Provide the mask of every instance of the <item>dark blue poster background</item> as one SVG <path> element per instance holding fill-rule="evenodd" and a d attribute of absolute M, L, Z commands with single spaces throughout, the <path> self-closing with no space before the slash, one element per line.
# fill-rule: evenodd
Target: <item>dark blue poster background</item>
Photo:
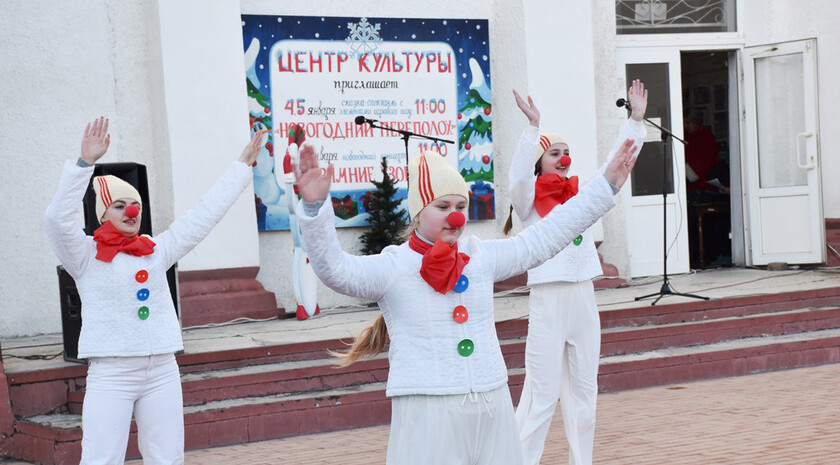
<path fill-rule="evenodd" d="M 377 42 L 436 42 L 448 44 L 453 51 L 456 65 L 458 122 L 458 168 L 470 187 L 470 219 L 491 219 L 495 217 L 494 200 L 490 58 L 487 20 L 463 19 L 436 19 L 356 17 L 242 15 L 242 26 L 246 53 L 246 66 L 252 130 L 274 129 L 272 116 L 277 110 L 271 101 L 270 52 L 274 43 L 283 40 L 345 41 L 362 52 L 375 49 Z M 286 200 L 287 186 L 278 181 L 273 172 L 281 167 L 283 153 L 275 153 L 275 146 L 282 152 L 286 146 L 286 140 L 274 140 L 279 135 L 272 132 L 254 168 L 254 182 L 260 230 L 289 229 L 289 214 Z M 334 206 L 337 198 L 346 200 L 349 210 L 337 216 L 337 226 L 360 226 L 366 224 L 363 196 L 374 187 L 370 184 L 367 188 L 343 192 L 332 191 Z M 400 189 L 398 196 L 405 199 L 405 189 Z"/>

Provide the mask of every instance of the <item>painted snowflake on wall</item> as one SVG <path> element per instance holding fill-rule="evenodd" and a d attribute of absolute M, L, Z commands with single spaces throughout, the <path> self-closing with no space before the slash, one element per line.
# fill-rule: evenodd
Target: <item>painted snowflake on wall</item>
<path fill-rule="evenodd" d="M 376 50 L 383 39 L 379 35 L 380 27 L 379 23 L 372 24 L 368 22 L 367 18 L 363 17 L 358 23 L 348 23 L 348 28 L 350 32 L 348 36 L 345 40 L 348 44 L 356 57 Z"/>

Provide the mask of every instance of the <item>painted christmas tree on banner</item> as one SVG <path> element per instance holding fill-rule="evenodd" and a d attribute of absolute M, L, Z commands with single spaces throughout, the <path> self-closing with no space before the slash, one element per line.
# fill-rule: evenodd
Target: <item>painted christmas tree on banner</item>
<path fill-rule="evenodd" d="M 470 185 L 470 219 L 495 219 L 493 175 L 491 91 L 485 80 L 483 71 L 477 60 L 470 58 L 469 65 L 472 79 L 466 100 L 459 110 L 458 118 L 459 130 L 459 168 L 461 174 Z"/>

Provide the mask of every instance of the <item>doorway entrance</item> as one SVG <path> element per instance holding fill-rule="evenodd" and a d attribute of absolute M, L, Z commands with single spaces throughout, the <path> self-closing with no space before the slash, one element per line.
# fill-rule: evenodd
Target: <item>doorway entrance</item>
<path fill-rule="evenodd" d="M 733 265 L 732 215 L 741 210 L 732 204 L 741 200 L 732 195 L 731 157 L 737 150 L 731 150 L 730 126 L 731 122 L 730 101 L 730 63 L 734 62 L 731 51 L 685 51 L 680 53 L 681 63 L 682 103 L 683 110 L 682 119 L 684 139 L 689 143 L 685 148 L 686 215 L 689 247 L 689 259 L 691 268 L 709 268 Z M 736 173 L 736 183 L 739 177 Z"/>

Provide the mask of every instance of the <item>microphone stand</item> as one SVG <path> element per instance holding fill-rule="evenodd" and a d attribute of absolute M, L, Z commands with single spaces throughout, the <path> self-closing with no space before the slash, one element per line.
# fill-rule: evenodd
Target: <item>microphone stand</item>
<path fill-rule="evenodd" d="M 660 130 L 661 138 L 663 145 L 663 158 L 662 162 L 663 170 L 662 186 L 663 224 L 663 282 L 659 292 L 646 295 L 634 298 L 637 301 L 653 297 L 657 297 L 651 304 L 651 306 L 655 305 L 664 297 L 669 295 L 706 300 L 710 299 L 707 297 L 685 293 L 681 293 L 673 291 L 670 284 L 667 269 L 667 191 L 665 182 L 667 178 L 667 164 L 666 162 L 668 154 L 673 152 L 668 150 L 668 141 L 672 138 L 677 140 L 684 145 L 689 145 L 686 141 L 674 135 L 671 131 L 660 126 L 647 118 L 643 118 L 646 122 Z M 625 107 L 630 111 L 630 106 L 628 102 Z M 674 186 L 676 190 L 676 182 Z"/>
<path fill-rule="evenodd" d="M 365 118 L 365 120 L 362 124 L 366 123 L 370 125 L 371 128 L 377 128 L 400 134 L 404 142 L 406 165 L 406 169 L 408 171 L 409 155 L 409 138 L 413 137 L 430 140 L 436 142 L 455 144 L 454 141 L 447 140 L 421 134 L 419 134 L 409 131 L 397 129 L 381 125 L 377 120 L 374 120 Z M 408 186 L 409 181 L 408 176 L 408 172 L 406 171 L 406 181 Z"/>

